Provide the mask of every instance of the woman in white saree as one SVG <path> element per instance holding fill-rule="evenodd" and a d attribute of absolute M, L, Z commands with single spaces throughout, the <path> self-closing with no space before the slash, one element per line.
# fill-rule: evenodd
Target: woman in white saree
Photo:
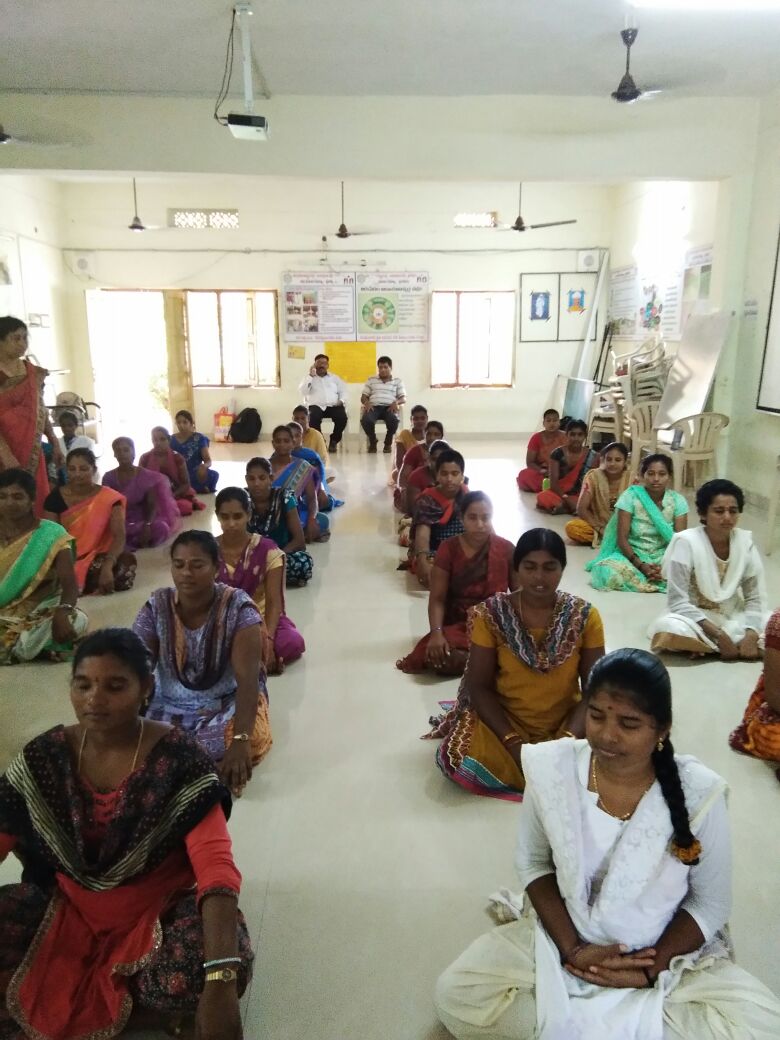
<path fill-rule="evenodd" d="M 564 739 L 522 748 L 526 784 L 516 862 L 526 899 L 500 899 L 516 919 L 478 938 L 438 980 L 435 1000 L 441 1021 L 458 1040 L 708 1040 L 775 1040 L 780 1034 L 780 1002 L 760 982 L 733 963 L 728 938 L 731 874 L 730 848 L 724 780 L 690 756 L 675 756 L 671 742 L 671 685 L 663 662 L 646 651 L 625 648 L 603 657 L 592 670 L 587 689 L 586 740 Z"/>
<path fill-rule="evenodd" d="M 719 654 L 724 660 L 756 660 L 761 654 L 764 630 L 769 616 L 767 608 L 761 560 L 751 533 L 736 527 L 745 504 L 742 489 L 729 480 L 717 479 L 703 484 L 696 493 L 696 505 L 702 526 L 675 534 L 664 556 L 662 574 L 667 583 L 668 611 L 652 623 L 648 630 L 652 650 L 687 652 L 697 656 Z"/>

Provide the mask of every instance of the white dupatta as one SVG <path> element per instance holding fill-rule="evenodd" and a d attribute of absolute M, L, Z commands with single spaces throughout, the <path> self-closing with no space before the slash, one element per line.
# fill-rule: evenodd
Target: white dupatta
<path fill-rule="evenodd" d="M 589 880 L 585 875 L 583 853 L 583 788 L 577 772 L 580 758 L 591 754 L 586 741 L 563 740 L 522 747 L 522 762 L 527 792 L 531 791 L 553 855 L 558 886 L 578 934 L 585 940 L 602 945 L 621 941 L 635 949 L 655 943 L 687 895 L 688 868 L 669 854 L 672 827 L 668 809 L 657 781 L 645 795 L 617 841 L 600 892 L 591 906 L 588 901 Z M 653 989 L 612 989 L 583 982 L 562 969 L 558 949 L 537 920 L 535 930 L 536 997 L 538 1040 L 603 1040 L 606 1035 L 624 1040 L 663 1040 L 663 1000 L 679 978 L 682 967 L 662 973 Z M 676 756 L 694 834 L 726 787 L 724 780 L 689 756 Z M 696 960 L 699 952 L 687 956 L 688 964 Z"/>
<path fill-rule="evenodd" d="M 692 561 L 698 587 L 704 597 L 712 603 L 723 603 L 735 596 L 746 576 L 762 578 L 763 572 L 751 532 L 740 528 L 734 528 L 731 533 L 728 564 L 722 581 L 719 573 L 716 556 L 703 526 L 698 526 L 675 534 L 666 550 L 662 564 L 663 577 L 668 581 L 670 564 L 678 560 L 685 565 Z"/>

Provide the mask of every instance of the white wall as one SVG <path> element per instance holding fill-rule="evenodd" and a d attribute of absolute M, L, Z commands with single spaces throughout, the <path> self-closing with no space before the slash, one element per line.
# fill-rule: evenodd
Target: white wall
<path fill-rule="evenodd" d="M 41 176 L 4 176 L 0 182 L 0 231 L 16 236 L 21 280 L 21 312 L 15 315 L 26 321 L 31 313 L 48 315 L 49 327 L 30 329 L 31 350 L 43 366 L 51 370 L 70 367 L 69 338 L 65 311 L 64 268 L 61 250 L 62 192 L 60 185 Z M 51 375 L 47 383 L 47 400 L 53 400 L 57 390 L 70 388 L 69 375 Z"/>
<path fill-rule="evenodd" d="M 754 299 L 758 301 L 758 317 L 743 317 L 741 306 L 737 349 L 739 378 L 735 380 L 734 411 L 739 415 L 740 434 L 734 446 L 731 469 L 735 479 L 741 479 L 756 500 L 765 504 L 780 445 L 780 416 L 755 410 L 759 378 L 767 324 L 780 216 L 780 93 L 775 93 L 762 104 L 750 217 L 747 223 L 747 265 L 739 302 Z"/>
<path fill-rule="evenodd" d="M 66 264 L 75 272 L 77 256 L 87 254 L 93 274 L 88 280 L 69 274 L 73 342 L 85 342 L 84 288 L 279 288 L 284 270 L 319 267 L 322 234 L 332 235 L 340 220 L 339 183 L 299 178 L 176 178 L 139 180 L 139 212 L 147 224 L 166 224 L 168 206 L 237 207 L 242 228 L 235 232 L 159 230 L 136 235 L 126 229 L 133 212 L 130 181 L 71 183 L 64 184 Z M 386 269 L 422 269 L 430 272 L 432 289 L 518 289 L 520 271 L 574 271 L 577 248 L 608 246 L 611 234 L 612 188 L 603 185 L 529 184 L 524 192 L 523 211 L 527 222 L 577 217 L 577 225 L 517 234 L 512 232 L 452 230 L 452 219 L 457 210 L 499 210 L 501 218 L 510 223 L 517 214 L 517 185 L 510 182 L 420 182 L 358 181 L 347 184 L 347 223 L 354 228 L 381 229 L 385 233 L 342 241 L 329 237 L 328 258 L 333 266 L 366 264 Z M 405 379 L 410 403 L 423 403 L 454 432 L 520 432 L 535 429 L 557 373 L 570 373 L 578 344 L 523 343 L 516 347 L 515 385 L 510 389 L 430 389 L 429 351 L 426 344 L 396 344 L 379 350 L 393 356 L 395 371 Z M 286 343 L 281 342 L 281 389 L 260 391 L 196 390 L 196 420 L 207 431 L 213 413 L 233 395 L 239 407 L 255 404 L 267 424 L 286 420 L 298 399 L 297 387 L 319 347 L 312 345 L 305 362 L 287 357 Z M 360 391 L 355 386 L 353 396 L 355 411 Z"/>

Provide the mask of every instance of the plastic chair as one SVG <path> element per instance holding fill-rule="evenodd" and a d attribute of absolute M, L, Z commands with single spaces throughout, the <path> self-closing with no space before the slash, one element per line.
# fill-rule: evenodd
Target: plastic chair
<path fill-rule="evenodd" d="M 630 473 L 632 479 L 636 476 L 643 452 L 654 453 L 657 449 L 658 432 L 654 427 L 654 422 L 660 402 L 657 400 L 634 405 L 629 413 L 629 421 L 631 433 L 631 450 Z"/>
<path fill-rule="evenodd" d="M 622 426 L 622 414 L 619 413 L 615 398 L 611 391 L 597 391 L 593 396 L 588 424 L 591 445 L 597 434 L 605 434 L 609 441 L 619 440 L 619 432 Z"/>
<path fill-rule="evenodd" d="M 76 416 L 81 433 L 87 436 L 91 436 L 94 441 L 99 441 L 99 433 L 102 428 L 102 413 L 100 405 L 95 402 L 85 400 L 75 392 L 69 391 L 58 392 L 54 405 L 47 406 L 53 424 L 58 425 L 60 416 L 64 412 L 69 412 Z M 89 409 L 94 409 L 91 415 Z"/>
<path fill-rule="evenodd" d="M 703 465 L 707 474 L 713 469 L 716 458 L 717 441 L 722 430 L 729 425 L 730 418 L 723 413 L 703 412 L 677 421 L 668 425 L 665 429 L 681 431 L 681 441 L 676 448 L 673 443 L 668 450 L 675 464 L 675 487 L 684 486 L 687 467 L 691 466 L 692 486 L 697 486 L 700 481 L 697 477 L 697 467 Z"/>

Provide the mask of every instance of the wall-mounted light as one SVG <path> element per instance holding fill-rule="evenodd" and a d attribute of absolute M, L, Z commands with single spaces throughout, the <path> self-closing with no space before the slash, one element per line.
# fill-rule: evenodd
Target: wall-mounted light
<path fill-rule="evenodd" d="M 455 215 L 453 225 L 456 228 L 492 228 L 497 226 L 497 212 L 463 212 Z"/>

